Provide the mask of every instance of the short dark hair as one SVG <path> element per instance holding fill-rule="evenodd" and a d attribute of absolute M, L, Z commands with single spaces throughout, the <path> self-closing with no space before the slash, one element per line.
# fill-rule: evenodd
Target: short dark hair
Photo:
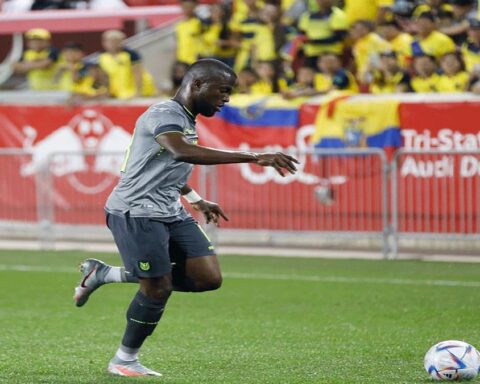
<path fill-rule="evenodd" d="M 232 68 L 226 64 L 218 60 L 214 59 L 200 59 L 194 63 L 190 66 L 185 74 L 184 78 L 184 82 L 188 82 L 197 79 L 205 79 L 209 80 L 221 76 L 227 76 L 231 77 L 236 78 L 237 76 Z"/>
<path fill-rule="evenodd" d="M 83 50 L 83 45 L 77 42 L 72 41 L 68 41 L 63 45 L 63 49 L 72 49 Z"/>

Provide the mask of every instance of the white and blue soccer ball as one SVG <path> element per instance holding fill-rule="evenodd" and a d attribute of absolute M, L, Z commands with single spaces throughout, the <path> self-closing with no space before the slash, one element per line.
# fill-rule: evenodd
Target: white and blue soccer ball
<path fill-rule="evenodd" d="M 449 340 L 438 343 L 431 347 L 427 352 L 424 359 L 424 366 L 426 370 L 433 379 L 437 381 L 449 381 L 472 380 L 478 375 L 480 368 L 480 355 L 476 348 L 466 342 L 454 340 Z"/>

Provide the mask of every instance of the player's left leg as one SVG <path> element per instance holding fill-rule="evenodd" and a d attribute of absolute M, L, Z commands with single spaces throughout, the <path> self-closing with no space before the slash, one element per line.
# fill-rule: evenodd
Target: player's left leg
<path fill-rule="evenodd" d="M 209 238 L 198 224 L 191 218 L 180 222 L 175 222 L 170 225 L 170 239 L 169 248 L 170 258 L 173 264 L 172 275 L 173 287 L 175 291 L 192 292 L 200 292 L 218 289 L 222 283 L 222 277 L 219 263 L 212 244 Z"/>
<path fill-rule="evenodd" d="M 139 282 L 138 278 L 129 272 L 123 267 L 111 266 L 100 260 L 90 258 L 85 260 L 80 264 L 79 268 L 82 275 L 78 285 L 75 287 L 74 300 L 76 306 L 80 307 L 85 304 L 92 293 L 101 286 L 105 284 L 117 282 L 126 282 L 137 283 Z"/>

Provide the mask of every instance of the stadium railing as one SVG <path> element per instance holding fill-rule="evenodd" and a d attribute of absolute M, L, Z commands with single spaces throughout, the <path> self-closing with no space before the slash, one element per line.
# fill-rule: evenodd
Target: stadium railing
<path fill-rule="evenodd" d="M 190 182 L 201 195 L 210 200 L 219 201 L 232 220 L 218 228 L 206 227 L 215 242 L 224 244 L 263 245 L 282 247 L 343 247 L 356 241 L 370 247 L 381 248 L 384 255 L 388 255 L 389 226 L 387 212 L 387 161 L 383 151 L 375 149 L 292 151 L 301 161 L 298 173 L 282 178 L 269 169 L 247 164 L 212 167 L 197 167 Z M 0 182 L 0 238 L 39 241 L 43 248 L 54 248 L 58 241 L 77 241 L 100 242 L 111 241 L 110 235 L 104 224 L 103 206 L 110 192 L 118 180 L 118 172 L 123 160 L 124 152 L 53 152 L 46 149 L 56 144 L 52 142 L 36 151 L 0 149 L 0 163 L 4 176 Z"/>
<path fill-rule="evenodd" d="M 285 248 L 372 249 L 382 253 L 385 258 L 396 258 L 400 250 L 432 250 L 452 253 L 478 251 L 480 236 L 480 151 L 398 150 L 390 161 L 381 150 L 367 148 L 302 151 L 290 151 L 302 162 L 297 174 L 282 178 L 270 169 L 249 164 L 202 167 L 197 167 L 190 182 L 204 198 L 220 202 L 231 219 L 219 228 L 207 225 L 206 230 L 217 244 L 267 246 Z M 20 149 L 0 149 L 0 165 L 3 176 L 0 180 L 0 240 L 35 241 L 45 249 L 55 248 L 59 242 L 111 242 L 111 237 L 104 223 L 103 207 L 107 197 L 118 180 L 118 171 L 123 160 L 123 152 L 46 152 Z"/>

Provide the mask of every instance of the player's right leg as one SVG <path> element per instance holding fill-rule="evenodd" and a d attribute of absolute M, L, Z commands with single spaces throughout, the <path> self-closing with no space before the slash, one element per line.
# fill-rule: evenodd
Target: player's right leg
<path fill-rule="evenodd" d="M 159 277 L 151 278 L 140 278 L 140 288 L 130 305 L 127 312 L 127 326 L 120 346 L 115 355 L 109 363 L 107 371 L 113 375 L 134 377 L 139 376 L 161 376 L 161 374 L 145 367 L 139 362 L 138 357 L 139 350 L 146 338 L 152 334 L 162 316 L 166 304 L 173 288 L 170 274 Z"/>
<path fill-rule="evenodd" d="M 166 225 L 162 223 L 154 224 L 149 218 L 131 217 L 127 215 L 112 215 L 107 215 L 107 223 L 113 235 L 122 258 L 125 269 L 139 280 L 140 288 L 133 299 L 127 311 L 127 326 L 120 346 L 115 355 L 110 362 L 107 369 L 109 373 L 121 376 L 159 376 L 160 374 L 141 365 L 138 360 L 138 352 L 144 341 L 154 330 L 162 315 L 168 299 L 172 291 L 171 272 L 171 266 L 168 247 L 169 241 L 169 231 Z"/>

